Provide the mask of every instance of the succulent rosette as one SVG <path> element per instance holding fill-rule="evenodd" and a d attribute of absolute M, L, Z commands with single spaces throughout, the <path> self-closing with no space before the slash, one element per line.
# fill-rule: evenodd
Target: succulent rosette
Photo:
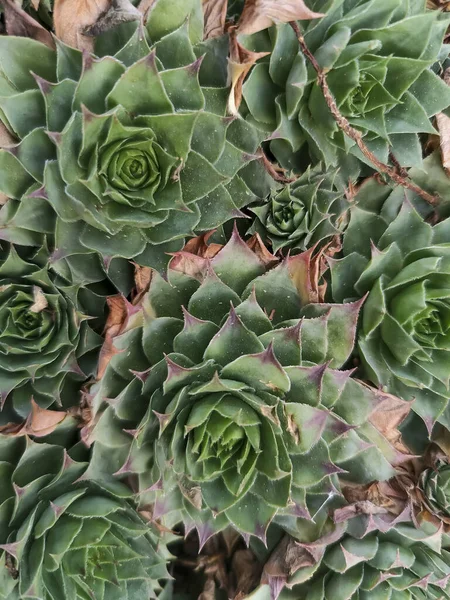
<path fill-rule="evenodd" d="M 425 222 L 401 189 L 381 185 L 370 179 L 361 189 L 351 210 L 349 225 L 345 233 L 343 248 L 344 258 L 331 261 L 333 297 L 337 302 L 369 294 L 363 308 L 358 339 L 358 350 L 366 378 L 405 400 L 414 400 L 412 408 L 423 420 L 430 432 L 437 420 L 448 427 L 449 419 L 447 404 L 449 399 L 450 347 L 449 312 L 450 308 L 449 247 L 448 218 L 433 226 Z M 373 242 L 370 248 L 366 242 L 369 238 Z"/>
<path fill-rule="evenodd" d="M 378 531 L 361 538 L 358 527 L 350 524 L 346 534 L 338 541 L 328 546 L 313 543 L 302 544 L 306 554 L 310 554 L 315 567 L 300 568 L 289 583 L 294 586 L 292 590 L 285 590 L 281 595 L 282 600 L 326 600 L 333 598 L 351 600 L 389 598 L 410 600 L 441 599 L 450 598 L 450 551 L 441 547 L 440 539 L 414 527 L 411 523 L 401 523 L 387 532 Z M 261 599 L 270 595 L 261 593 Z"/>
<path fill-rule="evenodd" d="M 59 42 L 55 51 L 33 40 L 9 36 L 0 40 L 0 59 L 4 67 L 0 80 L 0 108 L 1 120 L 15 141 L 0 151 L 0 189 L 10 200 L 0 215 L 9 240 L 23 224 L 15 213 L 39 209 L 41 217 L 23 226 L 29 233 L 42 233 L 44 227 L 55 235 L 55 247 L 71 254 L 98 252 L 103 256 L 132 258 L 139 264 L 164 268 L 168 252 L 178 250 L 183 246 L 183 239 L 194 232 L 214 228 L 232 218 L 243 216 L 240 209 L 267 191 L 264 182 L 263 168 L 255 159 L 261 135 L 241 118 L 226 117 L 226 47 L 205 43 L 193 47 L 202 40 L 203 18 L 200 2 L 171 2 L 160 0 L 153 4 L 144 28 L 139 22 L 124 24 L 96 38 L 95 54 L 84 54 Z"/>
<path fill-rule="evenodd" d="M 401 2 L 397 0 L 351 0 L 347 2 L 314 0 L 307 7 L 326 16 L 302 24 L 305 42 L 320 66 L 326 72 L 328 85 L 342 116 L 363 135 L 364 144 L 382 161 L 388 162 L 390 151 L 402 166 L 419 165 L 422 157 L 418 134 L 435 132 L 429 118 L 450 106 L 450 89 L 432 70 L 431 66 L 447 52 L 441 44 L 449 21 L 437 11 L 427 11 L 425 2 Z M 271 152 L 283 166 L 300 170 L 310 157 L 324 162 L 326 166 L 345 163 L 345 154 L 353 155 L 363 162 L 368 162 L 354 142 L 344 135 L 332 116 L 317 81 L 317 75 L 302 52 L 292 28 L 286 23 L 240 41 L 252 51 L 271 52 L 270 56 L 259 61 L 244 84 L 242 113 L 269 134 Z"/>
<path fill-rule="evenodd" d="M 169 265 L 168 282 L 154 272 L 140 315 L 134 314 L 124 335 L 114 338 L 115 353 L 95 390 L 92 473 L 96 476 L 109 472 L 121 476 L 138 475 L 141 503 L 153 505 L 154 518 L 166 518 L 169 524 L 182 520 L 187 528 L 197 527 L 202 543 L 214 533 L 230 525 L 245 536 L 265 537 L 267 527 L 274 517 L 295 530 L 295 518 L 310 519 L 308 497 L 325 501 L 338 492 L 337 474 L 364 482 L 391 477 L 394 472 L 392 465 L 402 457 L 369 419 L 384 397 L 351 377 L 352 371 L 341 369 L 351 353 L 361 302 L 343 305 L 309 304 L 314 295 L 312 280 L 311 252 L 297 255 L 273 267 L 278 260 L 260 246 L 251 251 L 235 230 L 230 240 L 211 260 L 185 251 L 176 254 Z"/>
<path fill-rule="evenodd" d="M 346 215 L 349 204 L 344 195 L 334 183 L 336 174 L 332 175 L 326 175 L 318 169 L 309 170 L 295 181 L 277 190 L 272 191 L 265 203 L 251 208 L 257 217 L 250 231 L 257 231 L 264 239 L 268 238 L 275 252 L 282 248 L 305 250 L 319 243 L 324 243 L 334 236 L 340 234 L 346 225 Z"/>
<path fill-rule="evenodd" d="M 19 438 L 0 436 L 0 471 L 1 475 L 0 514 L 0 597 L 9 599 L 26 598 L 49 600 L 54 598 L 110 600 L 126 598 L 132 600 L 154 597 L 160 588 L 159 581 L 168 577 L 166 566 L 168 555 L 151 526 L 140 517 L 130 499 L 130 491 L 119 482 L 101 483 L 82 478 L 88 464 L 73 459 L 63 447 Z"/>
<path fill-rule="evenodd" d="M 439 460 L 433 468 L 425 469 L 420 476 L 419 487 L 423 495 L 424 502 L 432 514 L 437 516 L 448 522 L 450 518 L 450 466 L 447 461 Z"/>
<path fill-rule="evenodd" d="M 48 267 L 49 256 L 44 248 L 31 250 L 4 244 L 1 254 L 0 271 L 0 423 L 4 424 L 26 418 L 30 411 L 32 398 L 38 405 L 45 408 L 56 403 L 67 407 L 77 401 L 77 391 L 82 383 L 94 372 L 99 350 L 103 339 L 94 329 L 101 329 L 103 321 L 104 298 L 88 288 L 81 292 L 77 286 L 64 284 Z"/>

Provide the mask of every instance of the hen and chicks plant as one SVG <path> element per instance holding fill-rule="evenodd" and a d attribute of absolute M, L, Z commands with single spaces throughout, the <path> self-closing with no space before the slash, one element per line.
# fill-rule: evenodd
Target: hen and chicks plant
<path fill-rule="evenodd" d="M 25 36 L 0 36 L 0 596 L 5 600 L 95 600 L 177 598 L 182 584 L 172 550 L 195 533 L 202 553 L 219 533 L 231 556 L 234 539 L 240 539 L 263 572 L 254 600 L 417 600 L 450 598 L 449 510 L 449 430 L 450 273 L 447 177 L 431 160 L 422 161 L 425 136 L 434 136 L 450 104 L 450 91 L 442 76 L 446 65 L 448 16 L 415 0 L 319 0 L 286 2 L 287 20 L 300 18 L 301 42 L 274 2 L 229 2 L 228 22 L 223 8 L 215 14 L 207 0 L 156 0 L 148 5 L 114 1 L 84 52 L 47 33 L 45 44 Z M 59 2 L 16 2 L 49 29 Z M 375 176 L 372 157 L 391 166 L 408 191 Z M 204 553 L 193 566 L 194 574 L 204 568 L 207 578 L 202 599 L 211 598 L 215 574 Z M 274 25 L 250 35 L 240 33 L 249 13 Z M 438 206 L 433 212 L 412 190 L 410 178 L 421 183 Z M 115 9 L 129 12 L 125 23 L 107 28 Z"/>

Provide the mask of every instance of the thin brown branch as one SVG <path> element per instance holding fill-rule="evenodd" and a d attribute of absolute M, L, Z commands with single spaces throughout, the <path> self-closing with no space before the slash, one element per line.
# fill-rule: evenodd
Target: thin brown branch
<path fill-rule="evenodd" d="M 310 62 L 317 74 L 317 80 L 329 109 L 339 128 L 350 138 L 355 142 L 363 154 L 376 168 L 380 172 L 386 175 L 396 183 L 412 191 L 420 196 L 429 204 L 433 207 L 437 206 L 439 202 L 439 196 L 432 195 L 414 183 L 408 178 L 397 172 L 396 168 L 394 168 L 382 162 L 368 149 L 363 140 L 362 133 L 352 127 L 346 118 L 340 113 L 334 97 L 328 85 L 326 75 L 309 49 L 301 32 L 296 22 L 292 21 L 290 24 L 296 35 L 301 49 L 303 53 Z"/>
<path fill-rule="evenodd" d="M 284 169 L 273 163 L 269 160 L 262 149 L 263 148 L 259 148 L 257 154 L 262 164 L 269 175 L 276 181 L 283 184 L 288 184 L 296 181 L 296 178 L 290 178 L 285 176 L 285 169 Z"/>

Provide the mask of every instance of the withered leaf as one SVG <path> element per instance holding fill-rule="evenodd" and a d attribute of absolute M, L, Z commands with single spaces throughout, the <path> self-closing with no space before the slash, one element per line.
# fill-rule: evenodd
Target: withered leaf
<path fill-rule="evenodd" d="M 55 0 L 54 11 L 54 26 L 57 37 L 68 45 L 90 52 L 93 48 L 93 41 L 92 37 L 110 29 L 119 24 L 126 21 L 141 19 L 142 15 L 137 8 L 133 6 L 129 0 Z"/>
<path fill-rule="evenodd" d="M 4 16 L 6 32 L 9 35 L 23 37 L 28 37 L 36 40 L 53 49 L 55 48 L 55 42 L 50 32 L 48 31 L 27 13 L 23 10 L 19 4 L 13 0 L 1 0 L 0 4 L 4 6 Z M 39 2 L 33 2 L 33 6 L 37 9 Z"/>
<path fill-rule="evenodd" d="M 55 0 L 54 7 L 54 25 L 56 36 L 66 44 L 73 47 L 89 51 L 93 49 L 93 40 L 89 40 L 83 35 L 83 31 L 97 22 L 98 18 L 110 8 L 111 4 L 111 0 Z"/>
<path fill-rule="evenodd" d="M 87 36 L 96 36 L 112 29 L 121 23 L 140 20 L 142 16 L 140 11 L 128 0 L 110 0 L 110 5 L 108 9 L 98 17 L 95 23 L 89 25 L 83 30 L 83 34 Z"/>
<path fill-rule="evenodd" d="M 132 302 L 136 304 L 141 301 L 143 297 L 148 290 L 151 282 L 153 270 L 149 267 L 145 267 L 134 264 L 135 272 L 135 294 Z"/>
<path fill-rule="evenodd" d="M 30 307 L 30 311 L 36 313 L 42 312 L 48 305 L 48 302 L 41 288 L 34 286 L 33 291 L 34 301 L 32 306 Z"/>
<path fill-rule="evenodd" d="M 204 19 L 204 40 L 220 36 L 224 33 L 227 10 L 227 0 L 202 0 Z"/>
<path fill-rule="evenodd" d="M 66 417 L 68 413 L 61 411 L 54 411 L 41 408 L 32 398 L 31 401 L 31 414 L 20 424 L 11 423 L 4 426 L 0 427 L 0 433 L 4 435 L 15 436 L 19 436 L 30 435 L 36 437 L 43 437 L 49 435 L 56 429 L 57 425 L 63 421 Z"/>
<path fill-rule="evenodd" d="M 156 0 L 141 0 L 140 4 L 139 2 L 138 9 L 140 13 L 146 17 Z"/>
<path fill-rule="evenodd" d="M 245 597 L 257 587 L 261 576 L 262 566 L 252 551 L 248 549 L 242 549 L 235 552 L 232 561 L 232 570 L 236 580 L 236 597 Z"/>
<path fill-rule="evenodd" d="M 6 127 L 4 123 L 0 122 L 0 148 L 6 148 L 16 144 L 18 142 L 17 141 Z"/>
<path fill-rule="evenodd" d="M 242 89 L 245 78 L 255 63 L 261 58 L 271 53 L 267 52 L 253 52 L 247 49 L 238 42 L 236 32 L 236 28 L 230 28 L 230 56 L 228 64 L 228 77 L 231 88 L 227 108 L 227 112 L 231 115 L 237 115 L 242 101 Z"/>
<path fill-rule="evenodd" d="M 276 256 L 272 254 L 264 244 L 259 234 L 257 232 L 246 242 L 248 246 L 256 255 L 266 266 L 273 266 L 280 260 Z"/>
<path fill-rule="evenodd" d="M 403 442 L 401 434 L 398 427 L 404 420 L 409 413 L 413 402 L 408 402 L 390 394 L 379 391 L 378 396 L 379 403 L 376 409 L 370 416 L 369 420 L 391 445 L 395 452 L 395 457 L 392 458 L 392 464 L 395 466 L 412 459 L 413 457 L 409 450 Z"/>
<path fill-rule="evenodd" d="M 443 113 L 436 114 L 436 120 L 437 128 L 440 134 L 440 145 L 442 157 L 442 164 L 445 170 L 448 172 L 450 171 L 450 117 Z"/>
<path fill-rule="evenodd" d="M 208 231 L 196 237 L 189 240 L 184 246 L 183 251 L 188 252 L 194 254 L 203 258 L 213 258 L 222 247 L 220 244 L 215 244 L 213 243 L 208 245 L 207 243 L 210 237 L 214 234 L 215 230 L 211 230 L 213 231 Z"/>
<path fill-rule="evenodd" d="M 291 21 L 315 19 L 324 16 L 323 13 L 317 13 L 309 9 L 302 0 L 246 0 L 243 11 L 237 26 L 237 34 L 252 34 L 270 27 L 275 23 L 286 23 Z"/>

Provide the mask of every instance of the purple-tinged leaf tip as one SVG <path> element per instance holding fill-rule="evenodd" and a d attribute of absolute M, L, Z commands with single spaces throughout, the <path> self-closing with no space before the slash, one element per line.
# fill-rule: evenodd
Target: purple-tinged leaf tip
<path fill-rule="evenodd" d="M 148 378 L 151 372 L 152 368 L 153 367 L 149 367 L 149 368 L 143 371 L 137 371 L 130 369 L 130 373 L 131 373 L 142 382 L 145 383 L 145 382 Z"/>
<path fill-rule="evenodd" d="M 170 419 L 171 415 L 167 414 L 158 413 L 157 411 L 153 410 L 153 414 L 157 417 L 160 425 L 160 432 L 161 434 L 164 430 L 167 424 Z"/>
<path fill-rule="evenodd" d="M 199 525 L 201 526 L 196 526 L 196 528 L 199 540 L 199 552 L 201 551 L 206 543 L 215 533 L 215 531 L 206 523 L 204 524 Z"/>
<path fill-rule="evenodd" d="M 31 74 L 35 80 L 39 87 L 42 94 L 45 95 L 49 93 L 53 84 L 33 72 L 31 72 Z"/>
<path fill-rule="evenodd" d="M 50 500 L 50 505 L 56 517 L 59 518 L 59 517 L 64 511 L 65 510 L 64 507 L 58 506 L 54 503 L 51 501 Z"/>
<path fill-rule="evenodd" d="M 59 146 L 61 142 L 62 138 L 62 134 L 59 132 L 53 132 L 47 131 L 45 132 L 52 142 L 57 146 Z"/>
<path fill-rule="evenodd" d="M 112 475 L 117 476 L 125 474 L 133 473 L 133 462 L 131 456 L 132 455 L 129 455 L 122 467 Z"/>
<path fill-rule="evenodd" d="M 185 69 L 188 73 L 190 75 L 197 76 L 199 72 L 204 59 L 205 55 L 203 55 L 198 58 L 192 63 L 186 66 Z"/>
<path fill-rule="evenodd" d="M 18 554 L 19 546 L 20 546 L 19 542 L 13 542 L 15 543 L 0 544 L 0 549 L 3 550 L 17 559 L 18 558 Z"/>

